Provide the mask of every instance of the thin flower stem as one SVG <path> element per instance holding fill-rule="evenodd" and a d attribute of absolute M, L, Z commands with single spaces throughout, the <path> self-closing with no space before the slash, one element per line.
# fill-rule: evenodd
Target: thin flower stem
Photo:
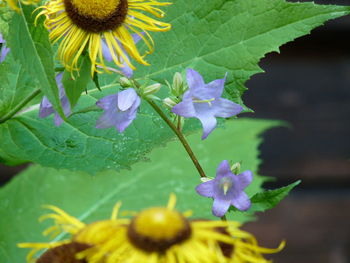
<path fill-rule="evenodd" d="M 166 115 L 157 104 L 153 101 L 149 99 L 146 99 L 147 101 L 152 107 L 167 124 L 173 131 L 177 136 L 185 149 L 199 173 L 201 177 L 206 177 L 204 171 L 198 161 L 196 157 L 188 143 L 184 136 L 178 129 L 174 124 Z"/>
<path fill-rule="evenodd" d="M 181 132 L 182 131 L 181 122 L 181 117 L 179 116 L 177 116 L 178 121 L 177 126 L 178 131 Z"/>
<path fill-rule="evenodd" d="M 15 115 L 28 103 L 38 95 L 41 93 L 40 89 L 38 89 L 34 91 L 20 102 L 18 105 L 9 112 L 6 114 L 1 118 L 0 119 L 0 124 L 5 122 L 10 119 Z"/>

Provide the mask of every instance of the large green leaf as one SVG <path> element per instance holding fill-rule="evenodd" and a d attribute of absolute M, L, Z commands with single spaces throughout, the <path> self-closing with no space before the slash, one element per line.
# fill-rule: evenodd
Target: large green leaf
<path fill-rule="evenodd" d="M 171 192 L 175 192 L 178 197 L 178 209 L 182 211 L 190 209 L 196 218 L 214 218 L 211 214 L 212 199 L 196 195 L 194 188 L 201 182 L 198 174 L 182 147 L 176 142 L 171 142 L 165 147 L 156 149 L 149 154 L 150 162 L 140 162 L 132 166 L 132 170 L 124 170 L 119 173 L 112 170 L 101 173 L 97 177 L 82 173 L 33 166 L 18 176 L 0 191 L 0 262 L 4 263 L 23 262 L 27 250 L 15 248 L 17 242 L 38 242 L 48 240 L 41 236 L 41 232 L 48 224 L 38 223 L 38 217 L 46 212 L 41 205 L 50 204 L 58 206 L 85 222 L 90 222 L 101 219 L 108 218 L 114 203 L 121 199 L 123 203 L 122 210 L 131 210 L 138 211 L 149 206 L 164 206 Z M 228 122 L 227 129 L 220 129 L 205 142 L 201 141 L 199 133 L 189 136 L 189 140 L 200 159 L 204 169 L 209 176 L 215 176 L 215 172 L 218 165 L 223 159 L 242 162 L 242 170 L 250 169 L 255 174 L 253 184 L 248 187 L 247 192 L 250 197 L 260 191 L 264 178 L 256 175 L 259 163 L 258 154 L 258 147 L 261 141 L 258 135 L 265 130 L 278 124 L 278 122 L 248 119 Z M 250 218 L 246 215 L 239 219 L 245 221 Z M 230 215 L 231 219 L 236 215 Z"/>
<path fill-rule="evenodd" d="M 232 1 L 222 0 L 209 1 L 205 0 L 176 0 L 173 5 L 167 8 L 167 18 L 174 28 L 170 32 L 153 34 L 156 45 L 156 52 L 148 57 L 152 66 L 148 67 L 139 66 L 136 72 L 137 78 L 150 78 L 158 82 L 170 81 L 175 71 L 182 71 L 187 67 L 192 67 L 201 72 L 207 81 L 222 77 L 228 71 L 227 93 L 236 101 L 242 104 L 241 97 L 244 88 L 243 83 L 253 75 L 261 71 L 257 63 L 266 53 L 278 50 L 279 46 L 298 37 L 309 33 L 312 29 L 330 19 L 342 16 L 349 12 L 349 7 L 329 6 L 317 5 L 313 3 L 290 3 L 283 0 L 236 0 Z M 38 120 L 36 111 L 28 111 L 0 126 L 0 157 L 7 164 L 29 161 L 56 168 L 66 168 L 94 172 L 109 168 L 124 168 L 135 162 L 143 159 L 145 154 L 158 145 L 164 144 L 175 136 L 171 132 L 147 105 L 143 105 L 136 121 L 122 134 L 118 134 L 114 129 L 98 130 L 94 128 L 95 122 L 99 115 L 95 112 L 86 114 L 77 114 L 71 117 L 69 122 L 58 128 L 54 127 L 51 120 Z M 89 95 L 81 97 L 78 103 L 78 109 L 93 105 L 99 97 L 118 90 L 107 82 L 102 93 L 92 91 Z M 13 27 L 18 26 L 23 31 L 24 17 L 17 15 Z M 193 131 L 199 127 L 188 125 L 188 131 Z M 20 56 L 33 56 L 22 51 Z M 108 79 L 116 77 L 112 74 Z"/>
<path fill-rule="evenodd" d="M 203 0 L 176 0 L 173 5 L 168 8 L 167 17 L 172 26 L 172 30 L 166 33 L 155 35 L 156 45 L 156 52 L 148 58 L 152 67 L 138 67 L 137 76 L 150 78 L 159 82 L 170 79 L 174 72 L 181 71 L 185 68 L 192 67 L 202 73 L 207 81 L 223 77 L 225 73 L 229 72 L 226 88 L 228 95 L 237 102 L 243 104 L 241 96 L 245 89 L 244 84 L 251 76 L 262 71 L 258 65 L 259 60 L 271 51 L 279 51 L 280 46 L 301 36 L 308 34 L 315 27 L 322 25 L 325 21 L 345 15 L 349 13 L 350 8 L 331 5 L 317 5 L 313 3 L 292 3 L 281 0 L 217 0 L 213 1 Z"/>
<path fill-rule="evenodd" d="M 44 17 L 40 17 L 37 21 L 37 25 L 33 24 L 35 23 L 34 7 L 22 5 L 21 14 L 14 14 L 9 26 L 9 35 L 8 44 L 14 57 L 19 60 L 23 67 L 37 84 L 45 95 L 49 98 L 55 109 L 59 112 L 61 116 L 64 116 L 59 98 L 58 90 L 55 78 L 54 62 L 53 57 L 53 53 L 50 42 L 49 43 L 48 33 L 43 24 Z"/>

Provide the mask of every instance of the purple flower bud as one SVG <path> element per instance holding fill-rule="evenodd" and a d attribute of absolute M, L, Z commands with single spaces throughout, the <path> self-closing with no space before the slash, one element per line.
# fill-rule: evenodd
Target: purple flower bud
<path fill-rule="evenodd" d="M 205 84 L 201 75 L 196 71 L 192 69 L 187 69 L 187 79 L 189 90 L 184 93 L 183 100 L 172 108 L 172 112 L 183 117 L 188 118 L 193 117 L 198 119 L 201 121 L 203 128 L 203 134 L 202 139 L 205 139 L 215 128 L 217 124 L 216 117 L 228 118 L 238 114 L 243 110 L 243 107 L 227 99 L 221 98 L 223 92 L 226 76 L 222 79 L 218 79 L 206 84 Z"/>
<path fill-rule="evenodd" d="M 1 43 L 0 52 L 0 63 L 1 63 L 5 60 L 6 56 L 10 50 L 11 49 L 6 47 L 6 42 L 1 33 L 0 34 L 0 45 Z"/>
<path fill-rule="evenodd" d="M 51 103 L 46 96 L 44 96 L 41 102 L 39 112 L 39 116 L 40 118 L 44 118 L 54 113 L 54 122 L 56 126 L 60 126 L 63 122 L 63 120 L 60 116 L 54 109 Z M 63 110 L 65 116 L 68 117 L 71 113 L 71 109 L 70 104 L 63 87 L 62 81 L 63 73 L 60 73 L 56 75 L 56 82 L 59 89 L 59 96 L 60 100 Z"/>
<path fill-rule="evenodd" d="M 136 117 L 138 107 L 140 106 L 141 100 L 133 88 L 129 88 L 118 93 L 117 94 L 109 95 L 97 101 L 96 105 L 101 108 L 105 111 L 102 115 L 97 121 L 96 128 L 108 128 L 114 126 L 119 132 L 123 132 L 132 122 Z"/>
<path fill-rule="evenodd" d="M 123 66 L 121 68 L 122 73 L 128 78 L 131 78 L 133 74 L 133 70 L 126 61 L 125 62 L 121 56 L 120 58 L 119 58 Z M 113 58 L 105 39 L 102 39 L 102 52 L 105 59 L 110 62 L 113 61 Z M 135 44 L 141 40 L 141 37 L 137 34 L 133 34 L 132 37 Z M 118 40 L 116 39 L 120 47 L 120 48 L 127 59 L 129 60 L 128 54 Z"/>
<path fill-rule="evenodd" d="M 235 207 L 240 210 L 244 211 L 249 209 L 251 205 L 250 199 L 243 190 L 252 182 L 253 177 L 251 171 L 245 171 L 238 175 L 233 174 L 230 168 L 230 166 L 227 160 L 223 160 L 220 164 L 217 169 L 216 178 L 212 180 L 203 183 L 197 186 L 196 189 L 197 193 L 201 195 L 206 197 L 210 197 L 214 199 L 212 210 L 213 214 L 218 217 L 221 217 L 225 215 L 231 205 Z"/>

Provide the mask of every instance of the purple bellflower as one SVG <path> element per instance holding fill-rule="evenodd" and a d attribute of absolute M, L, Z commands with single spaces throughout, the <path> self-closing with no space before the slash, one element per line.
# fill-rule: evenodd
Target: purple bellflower
<path fill-rule="evenodd" d="M 212 208 L 212 212 L 215 216 L 220 217 L 224 216 L 228 210 L 231 205 L 235 207 L 239 210 L 244 211 L 249 209 L 251 204 L 250 200 L 244 190 L 252 181 L 252 171 L 245 171 L 238 175 L 233 174 L 228 161 L 224 159 L 220 164 L 217 169 L 216 178 L 198 185 L 196 188 L 197 193 L 201 195 L 206 197 L 210 197 L 214 199 L 213 207 Z"/>
<path fill-rule="evenodd" d="M 2 63 L 5 59 L 6 56 L 10 50 L 11 49 L 6 47 L 6 42 L 1 33 L 0 34 L 0 45 L 1 43 L 0 52 L 0 63 Z"/>
<path fill-rule="evenodd" d="M 60 126 L 63 122 L 63 120 L 60 116 L 54 109 L 51 103 L 46 96 L 44 96 L 41 102 L 39 112 L 39 116 L 40 118 L 44 118 L 54 113 L 54 122 L 56 126 Z M 59 96 L 60 100 L 65 116 L 68 117 L 71 113 L 71 109 L 69 101 L 67 97 L 62 83 L 63 73 L 60 73 L 56 75 L 56 81 L 59 91 Z"/>
<path fill-rule="evenodd" d="M 119 132 L 123 132 L 132 122 L 136 117 L 138 107 L 140 106 L 141 100 L 133 88 L 130 88 L 117 93 L 118 94 L 109 95 L 97 101 L 96 105 L 101 108 L 105 111 L 102 116 L 98 119 L 96 124 L 96 128 L 108 128 L 114 126 Z"/>
<path fill-rule="evenodd" d="M 122 57 L 120 57 L 121 62 L 123 66 L 121 67 L 121 71 L 127 78 L 131 78 L 133 74 L 133 69 L 124 61 Z M 109 62 L 113 61 L 113 58 L 106 42 L 103 38 L 102 41 L 102 52 L 105 59 Z M 133 34 L 132 37 L 135 44 L 136 45 L 141 39 L 141 37 L 137 34 Z M 118 42 L 121 49 L 126 58 L 129 60 L 127 53 L 119 42 Z"/>
<path fill-rule="evenodd" d="M 172 112 L 183 117 L 188 118 L 192 117 L 197 118 L 201 121 L 203 128 L 203 134 L 202 139 L 205 139 L 215 128 L 217 124 L 216 117 L 228 118 L 238 114 L 243 110 L 242 106 L 224 98 L 220 98 L 223 92 L 226 76 L 222 79 L 218 79 L 206 84 L 205 84 L 201 75 L 196 71 L 192 69 L 187 69 L 187 79 L 189 90 L 184 93 L 182 102 L 176 105 L 172 108 Z"/>

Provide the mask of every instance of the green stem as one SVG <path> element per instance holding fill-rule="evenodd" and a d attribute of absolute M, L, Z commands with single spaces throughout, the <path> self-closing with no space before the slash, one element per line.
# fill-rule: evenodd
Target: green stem
<path fill-rule="evenodd" d="M 173 131 L 177 136 L 185 149 L 199 173 L 201 177 L 206 177 L 205 173 L 192 150 L 187 141 L 183 135 L 177 128 L 174 124 L 166 115 L 156 103 L 149 99 L 146 99 L 147 101 L 152 107 L 160 116 L 167 124 Z"/>
<path fill-rule="evenodd" d="M 5 122 L 10 119 L 21 110 L 24 106 L 38 95 L 41 93 L 40 89 L 37 89 L 25 98 L 14 108 L 9 112 L 6 114 L 1 118 L 0 119 L 0 124 Z"/>
<path fill-rule="evenodd" d="M 223 221 L 227 221 L 226 215 L 225 215 L 221 217 L 222 222 Z"/>

